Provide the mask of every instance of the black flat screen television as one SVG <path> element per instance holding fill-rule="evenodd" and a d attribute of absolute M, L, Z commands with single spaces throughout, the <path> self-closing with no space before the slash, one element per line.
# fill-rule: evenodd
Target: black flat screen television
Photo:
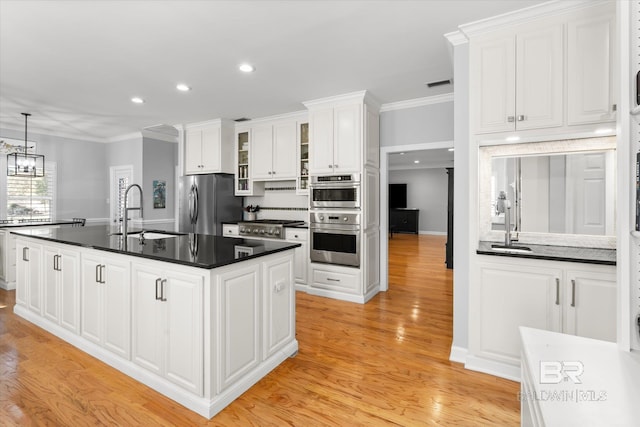
<path fill-rule="evenodd" d="M 407 184 L 389 184 L 389 191 L 388 195 L 389 207 L 391 209 L 403 208 L 407 208 Z"/>

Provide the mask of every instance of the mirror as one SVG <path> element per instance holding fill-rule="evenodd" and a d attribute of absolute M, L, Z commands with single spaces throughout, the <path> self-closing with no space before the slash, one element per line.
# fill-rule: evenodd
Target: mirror
<path fill-rule="evenodd" d="M 571 153 L 513 156 L 491 156 L 491 184 L 490 188 L 491 230 L 505 230 L 505 217 L 510 221 L 512 230 L 518 232 L 573 234 L 615 236 L 615 150 L 604 150 Z M 498 201 L 503 191 L 510 206 L 510 216 L 504 213 L 504 199 Z"/>

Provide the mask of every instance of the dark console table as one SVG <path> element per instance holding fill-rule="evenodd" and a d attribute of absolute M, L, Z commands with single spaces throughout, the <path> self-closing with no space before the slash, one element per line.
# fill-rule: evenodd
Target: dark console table
<path fill-rule="evenodd" d="M 406 208 L 404 209 L 390 209 L 389 216 L 389 229 L 391 233 L 396 232 L 419 234 L 419 209 L 414 209 Z"/>

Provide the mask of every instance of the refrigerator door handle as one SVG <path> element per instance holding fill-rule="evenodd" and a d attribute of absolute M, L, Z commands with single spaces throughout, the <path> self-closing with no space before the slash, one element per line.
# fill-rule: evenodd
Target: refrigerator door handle
<path fill-rule="evenodd" d="M 189 191 L 188 201 L 189 211 L 189 218 L 190 224 L 194 225 L 194 220 L 195 198 L 195 186 L 193 183 Z"/>
<path fill-rule="evenodd" d="M 199 212 L 199 196 L 198 189 L 196 185 L 193 186 L 194 202 L 194 211 L 192 219 L 192 224 L 196 224 L 198 220 Z"/>

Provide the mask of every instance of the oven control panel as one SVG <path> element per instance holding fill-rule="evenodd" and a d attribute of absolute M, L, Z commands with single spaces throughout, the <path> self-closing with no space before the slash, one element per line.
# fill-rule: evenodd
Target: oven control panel
<path fill-rule="evenodd" d="M 359 225 L 360 221 L 360 214 L 346 213 L 320 212 L 316 212 L 311 215 L 310 222 L 313 224 L 334 224 L 355 225 Z"/>

